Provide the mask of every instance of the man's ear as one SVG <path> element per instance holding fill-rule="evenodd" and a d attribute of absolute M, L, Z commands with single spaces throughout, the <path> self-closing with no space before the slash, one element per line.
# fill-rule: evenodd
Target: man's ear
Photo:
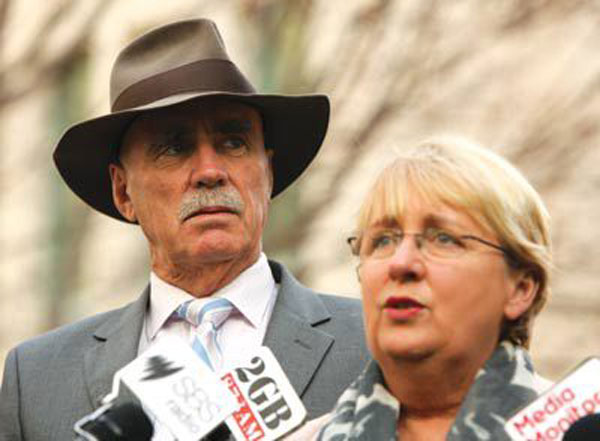
<path fill-rule="evenodd" d="M 266 152 L 267 157 L 268 161 L 269 186 L 269 195 L 273 194 L 272 193 L 274 176 L 273 171 L 273 162 L 274 150 L 272 149 L 267 149 Z"/>
<path fill-rule="evenodd" d="M 122 165 L 112 163 L 109 166 L 109 171 L 111 179 L 113 201 L 116 207 L 123 217 L 131 222 L 137 222 L 134 208 L 127 187 L 127 175 L 126 171 Z"/>
<path fill-rule="evenodd" d="M 520 273 L 516 276 L 515 283 L 511 291 L 508 296 L 507 301 L 504 307 L 504 315 L 509 320 L 515 320 L 528 310 L 533 303 L 538 293 L 539 287 L 538 280 L 533 271 L 528 271 Z"/>

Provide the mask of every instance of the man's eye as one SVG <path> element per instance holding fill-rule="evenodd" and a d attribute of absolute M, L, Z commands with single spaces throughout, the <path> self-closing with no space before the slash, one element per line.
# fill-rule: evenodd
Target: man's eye
<path fill-rule="evenodd" d="M 235 136 L 230 136 L 223 140 L 222 145 L 221 143 L 223 149 L 235 155 L 240 155 L 244 153 L 247 149 L 247 143 L 243 138 Z"/>
<path fill-rule="evenodd" d="M 157 159 L 163 157 L 167 157 L 180 156 L 184 155 L 190 151 L 192 147 L 189 143 L 178 141 L 173 141 L 169 142 L 162 142 L 151 145 L 150 150 L 153 156 Z"/>
<path fill-rule="evenodd" d="M 182 153 L 186 150 L 182 144 L 170 144 L 166 145 L 163 145 L 161 149 L 160 150 L 161 155 L 172 156 L 180 155 Z"/>

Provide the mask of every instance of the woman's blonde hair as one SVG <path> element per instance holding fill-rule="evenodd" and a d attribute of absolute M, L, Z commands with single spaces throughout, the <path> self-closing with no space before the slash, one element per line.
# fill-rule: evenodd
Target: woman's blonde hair
<path fill-rule="evenodd" d="M 442 138 L 422 143 L 399 154 L 396 159 L 381 172 L 363 203 L 359 212 L 357 227 L 358 239 L 371 224 L 385 218 L 403 218 L 407 195 L 413 193 L 433 203 L 440 203 L 464 210 L 483 227 L 495 233 L 501 246 L 507 250 L 505 256 L 509 267 L 530 272 L 539 286 L 531 307 L 518 319 L 511 321 L 506 320 L 500 332 L 500 339 L 507 339 L 518 345 L 529 347 L 532 320 L 543 307 L 549 295 L 549 277 L 552 264 L 551 243 L 548 212 L 540 196 L 519 171 L 505 159 L 493 152 L 464 140 L 455 138 Z"/>

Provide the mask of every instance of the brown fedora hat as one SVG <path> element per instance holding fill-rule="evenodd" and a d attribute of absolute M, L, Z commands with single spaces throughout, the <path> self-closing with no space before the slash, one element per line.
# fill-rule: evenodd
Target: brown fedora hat
<path fill-rule="evenodd" d="M 111 113 L 76 124 L 67 129 L 58 142 L 53 157 L 62 178 L 75 193 L 93 208 L 114 218 L 126 221 L 114 206 L 108 167 L 114 159 L 124 133 L 133 120 L 142 113 L 152 109 L 165 108 L 193 100 L 217 96 L 251 105 L 259 111 L 263 119 L 265 147 L 274 150 L 273 163 L 274 182 L 272 197 L 282 192 L 305 170 L 316 155 L 326 134 L 329 117 L 329 101 L 325 95 L 304 95 L 298 96 L 257 94 L 254 88 L 227 55 L 223 41 L 215 24 L 208 19 L 194 19 L 172 23 L 152 30 L 133 41 L 118 56 L 111 72 Z"/>

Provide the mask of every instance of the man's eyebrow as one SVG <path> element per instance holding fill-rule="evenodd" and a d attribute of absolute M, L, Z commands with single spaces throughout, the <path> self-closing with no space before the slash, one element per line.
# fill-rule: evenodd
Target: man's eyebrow
<path fill-rule="evenodd" d="M 184 125 L 178 125 L 176 126 L 172 126 L 162 132 L 161 136 L 168 139 L 174 139 L 181 138 L 192 133 L 192 130 L 188 127 Z"/>
<path fill-rule="evenodd" d="M 190 137 L 191 132 L 190 128 L 182 125 L 168 127 L 162 130 L 158 130 L 152 137 L 149 145 L 153 146 L 160 145 L 164 143 L 171 143 L 182 142 Z"/>
<path fill-rule="evenodd" d="M 217 124 L 217 132 L 221 133 L 230 134 L 237 134 L 246 133 L 250 131 L 252 127 L 251 121 L 247 119 L 239 119 L 229 119 L 221 122 Z"/>

